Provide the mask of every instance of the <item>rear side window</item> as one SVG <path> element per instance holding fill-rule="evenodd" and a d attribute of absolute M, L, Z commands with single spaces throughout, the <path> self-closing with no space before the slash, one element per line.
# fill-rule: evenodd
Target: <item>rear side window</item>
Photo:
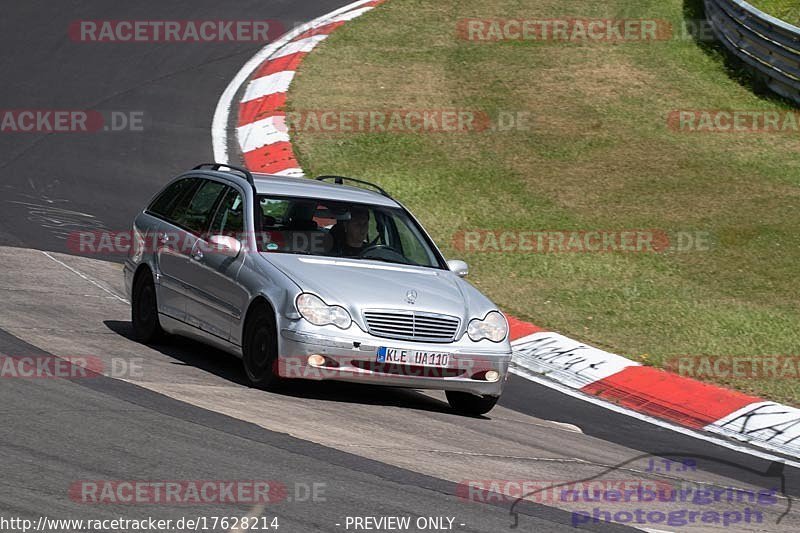
<path fill-rule="evenodd" d="M 182 203 L 185 205 L 191 197 L 191 193 L 200 180 L 196 178 L 186 178 L 177 181 L 167 187 L 151 204 L 147 209 L 147 211 L 157 216 L 170 220 L 172 217 L 172 213 L 178 205 Z"/>
<path fill-rule="evenodd" d="M 259 202 L 263 218 L 268 222 L 263 225 L 267 226 L 273 226 L 285 223 L 291 203 L 289 200 L 280 199 L 262 198 Z"/>
<path fill-rule="evenodd" d="M 219 182 L 207 180 L 204 180 L 195 193 L 188 205 L 182 202 L 172 211 L 170 218 L 173 223 L 183 227 L 197 234 L 204 234 L 208 229 L 214 209 L 221 194 L 227 188 L 224 184 Z"/>

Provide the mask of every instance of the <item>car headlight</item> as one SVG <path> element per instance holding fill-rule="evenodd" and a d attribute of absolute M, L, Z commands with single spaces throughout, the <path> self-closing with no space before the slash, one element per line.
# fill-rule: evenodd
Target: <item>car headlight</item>
<path fill-rule="evenodd" d="M 485 339 L 495 342 L 500 342 L 504 340 L 508 333 L 508 325 L 506 319 L 500 312 L 492 311 L 486 315 L 484 319 L 474 319 L 469 323 L 467 331 L 469 338 L 476 342 Z"/>
<path fill-rule="evenodd" d="M 301 293 L 296 300 L 296 307 L 301 316 L 311 323 L 318 326 L 323 326 L 332 324 L 342 329 L 346 329 L 350 327 L 352 320 L 350 315 L 347 310 L 340 306 L 329 306 L 320 298 L 312 294 L 306 293 Z"/>

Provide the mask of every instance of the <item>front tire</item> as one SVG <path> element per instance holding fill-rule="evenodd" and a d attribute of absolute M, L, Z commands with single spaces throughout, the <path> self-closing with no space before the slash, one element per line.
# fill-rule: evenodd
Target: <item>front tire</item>
<path fill-rule="evenodd" d="M 155 342 L 163 338 L 164 332 L 161 327 L 158 315 L 157 298 L 154 283 L 149 270 L 140 274 L 137 278 L 132 291 L 131 314 L 134 338 L 138 341 L 146 344 Z"/>
<path fill-rule="evenodd" d="M 463 392 L 451 391 L 446 391 L 446 396 L 451 407 L 456 411 L 462 414 L 473 416 L 483 415 L 491 411 L 499 399 L 499 397 L 493 396 L 481 396 Z"/>
<path fill-rule="evenodd" d="M 253 387 L 268 389 L 276 387 L 280 382 L 280 378 L 278 374 L 277 339 L 277 330 L 274 316 L 264 308 L 256 310 L 248 319 L 244 337 L 243 350 L 243 363 L 247 379 Z"/>

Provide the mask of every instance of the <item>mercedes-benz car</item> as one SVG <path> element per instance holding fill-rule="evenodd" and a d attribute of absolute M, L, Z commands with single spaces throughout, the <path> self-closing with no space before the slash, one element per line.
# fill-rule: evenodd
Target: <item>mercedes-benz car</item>
<path fill-rule="evenodd" d="M 330 176 L 313 179 L 255 174 L 235 166 L 205 163 L 171 181 L 134 220 L 131 250 L 124 264 L 125 285 L 131 301 L 134 336 L 143 343 L 154 343 L 165 333 L 193 338 L 240 357 L 250 384 L 268 389 L 285 379 L 334 380 L 443 391 L 454 410 L 473 415 L 489 412 L 502 394 L 511 358 L 508 321 L 492 302 L 465 280 L 469 268 L 462 260 L 446 261 L 428 234 L 406 208 L 377 185 L 356 179 Z"/>

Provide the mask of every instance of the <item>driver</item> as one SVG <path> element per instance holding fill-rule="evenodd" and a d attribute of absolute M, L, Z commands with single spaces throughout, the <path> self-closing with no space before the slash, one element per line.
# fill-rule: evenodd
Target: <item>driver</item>
<path fill-rule="evenodd" d="M 353 207 L 350 212 L 350 219 L 342 222 L 344 237 L 341 247 L 341 254 L 344 256 L 357 256 L 369 245 L 366 241 L 368 235 L 369 223 L 369 210 L 361 207 Z"/>

